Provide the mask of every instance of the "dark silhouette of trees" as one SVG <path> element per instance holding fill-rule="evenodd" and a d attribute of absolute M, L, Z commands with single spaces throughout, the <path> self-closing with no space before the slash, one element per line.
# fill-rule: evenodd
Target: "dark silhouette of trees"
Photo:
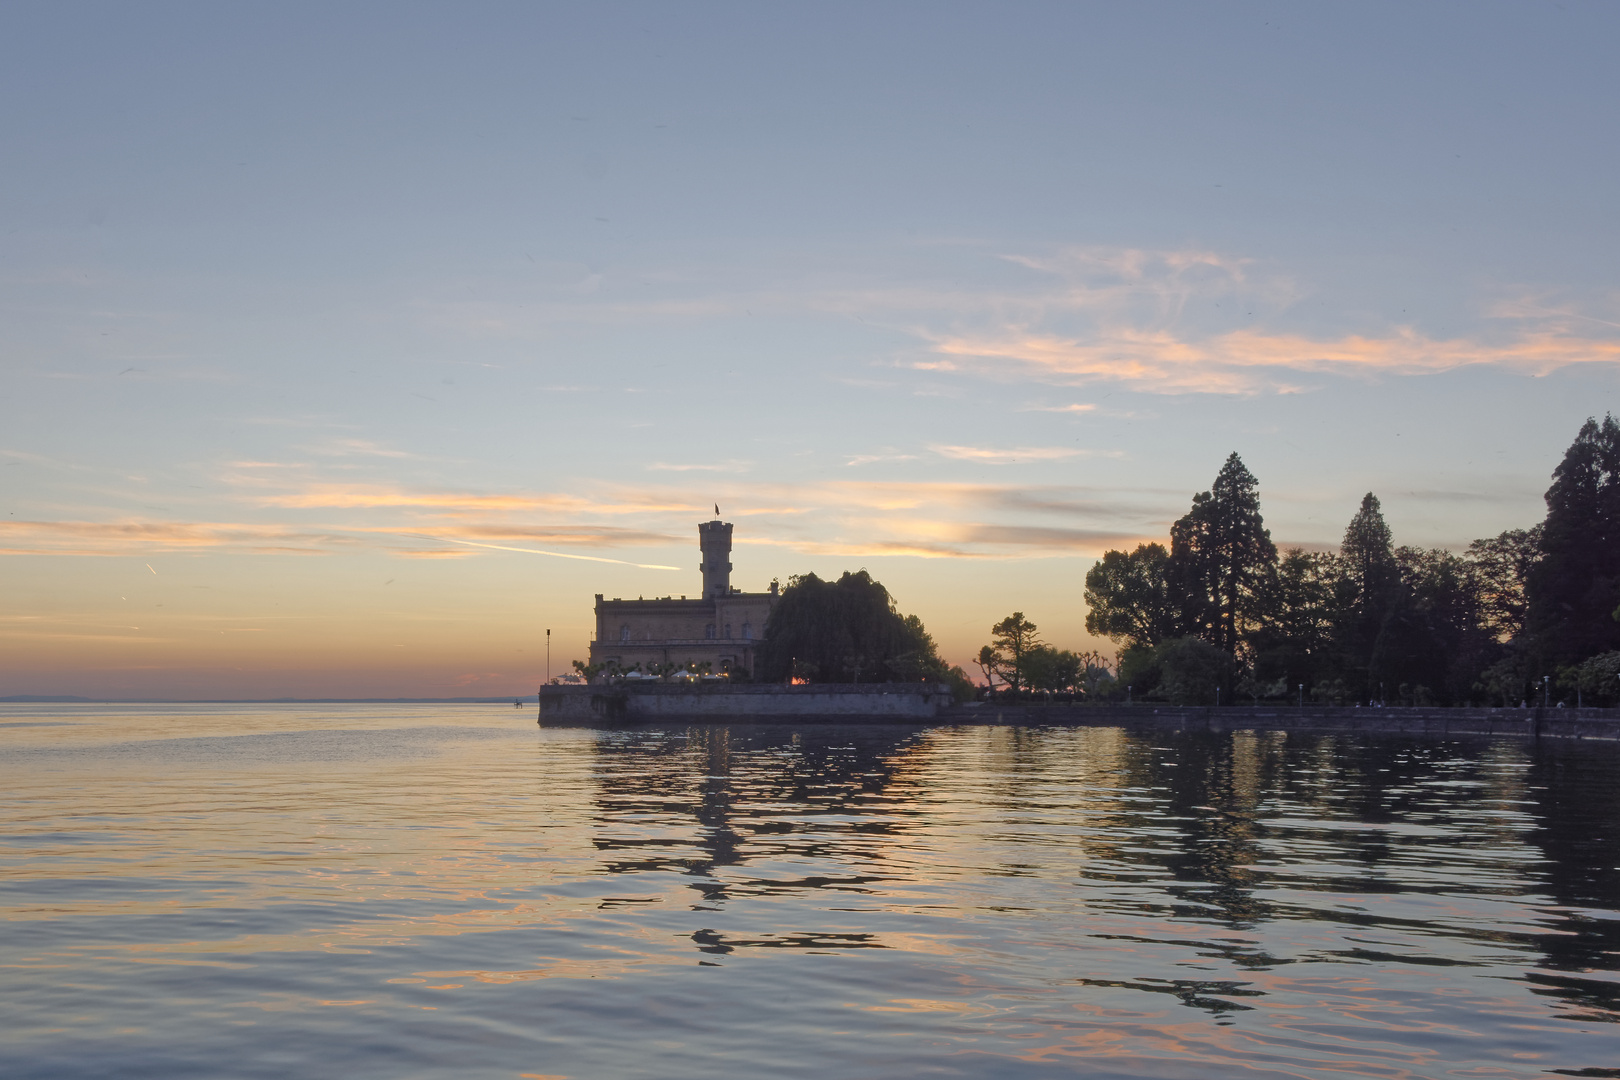
<path fill-rule="evenodd" d="M 1251 635 L 1254 685 L 1247 688 L 1253 697 L 1286 695 L 1301 685 L 1314 685 L 1332 675 L 1334 668 L 1335 589 L 1341 565 L 1338 555 L 1302 551 L 1296 547 L 1283 553 L 1265 605 L 1266 616 L 1261 627 Z"/>
<path fill-rule="evenodd" d="M 1257 482 L 1235 452 L 1229 456 L 1209 491 L 1195 495 L 1191 510 L 1171 527 L 1172 543 L 1167 572 L 1170 593 L 1180 608 L 1182 629 L 1236 656 L 1247 634 L 1262 623 L 1263 600 L 1275 571 L 1278 554 L 1261 517 Z"/>
<path fill-rule="evenodd" d="M 1142 698 L 1193 703 L 1229 687 L 1222 701 L 1309 698 L 1317 701 L 1513 705 L 1539 698 L 1544 678 L 1567 704 L 1620 702 L 1620 451 L 1620 424 L 1610 416 L 1585 423 L 1554 473 L 1544 523 L 1475 541 L 1462 554 L 1397 546 L 1374 493 L 1368 492 L 1348 524 L 1337 554 L 1290 550 L 1279 556 L 1261 517 L 1257 482 L 1233 453 L 1209 490 L 1195 496 L 1189 512 L 1172 525 L 1170 551 L 1155 543 L 1106 553 L 1086 576 L 1087 630 L 1120 643 L 1118 680 Z M 1207 647 L 1227 657 L 1217 665 Z"/>
<path fill-rule="evenodd" d="M 1174 635 L 1176 628 L 1175 610 L 1170 599 L 1167 576 L 1169 554 L 1162 544 L 1145 543 L 1130 552 L 1110 551 L 1086 574 L 1084 598 L 1087 605 L 1086 630 L 1094 635 L 1150 646 Z"/>
<path fill-rule="evenodd" d="M 887 590 L 863 570 L 844 574 L 835 582 L 824 581 L 814 574 L 792 577 L 765 628 L 765 638 L 758 655 L 756 676 L 762 681 L 785 681 L 790 675 L 818 683 L 903 682 L 946 680 L 951 676 L 919 618 L 900 616 Z"/>
<path fill-rule="evenodd" d="M 1620 649 L 1620 625 L 1612 616 L 1620 602 L 1620 425 L 1608 414 L 1601 424 L 1589 418 L 1553 474 L 1553 483 L 1545 495 L 1548 512 L 1541 534 L 1541 556 L 1528 575 L 1526 629 L 1532 651 L 1545 667 L 1570 664 L 1599 653 Z"/>
<path fill-rule="evenodd" d="M 1519 636 L 1524 628 L 1527 609 L 1526 584 L 1531 571 L 1541 557 L 1542 525 L 1529 529 L 1506 530 L 1497 537 L 1472 541 L 1467 551 L 1467 558 L 1474 568 L 1483 623 L 1498 640 L 1505 642 Z"/>
<path fill-rule="evenodd" d="M 992 682 L 998 676 L 1014 693 L 1030 685 L 1030 664 L 1032 656 L 1045 645 L 1036 634 L 1037 626 L 1025 618 L 1023 612 L 1015 612 L 992 627 L 992 643 L 981 648 L 978 663 Z"/>
<path fill-rule="evenodd" d="M 1389 669 L 1392 656 L 1402 647 L 1409 628 L 1396 613 L 1401 591 L 1400 569 L 1395 556 L 1392 533 L 1383 517 L 1379 500 L 1369 491 L 1346 529 L 1340 551 L 1340 574 L 1335 584 L 1336 627 L 1335 634 L 1343 675 L 1358 697 L 1370 700 L 1377 696 L 1380 682 L 1387 683 L 1396 676 Z M 1387 629 L 1390 635 L 1379 646 Z"/>

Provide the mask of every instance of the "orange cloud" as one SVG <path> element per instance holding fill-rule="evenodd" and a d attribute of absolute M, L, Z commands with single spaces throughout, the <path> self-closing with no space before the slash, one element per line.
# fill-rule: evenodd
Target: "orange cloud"
<path fill-rule="evenodd" d="M 315 554 L 338 546 L 355 545 L 355 540 L 338 531 L 313 532 L 275 526 L 223 523 L 120 521 L 114 522 L 58 521 L 9 521 L 0 522 L 0 554 L 40 554 L 114 556 L 159 551 L 190 551 L 227 548 L 258 553 Z"/>
<path fill-rule="evenodd" d="M 1059 460 L 1081 455 L 1084 451 L 1074 448 L 1052 447 L 1029 447 L 1002 449 L 952 445 L 932 445 L 928 448 L 935 453 L 948 458 L 984 464 L 1012 464 L 1021 462 Z"/>
<path fill-rule="evenodd" d="M 1465 339 L 1433 340 L 1407 327 L 1385 338 L 1353 335 L 1337 340 L 1318 340 L 1303 336 L 1241 329 L 1200 341 L 1184 339 L 1169 331 L 1121 328 L 1084 339 L 1010 331 L 1003 334 L 933 336 L 934 350 L 952 357 L 952 363 L 1014 375 L 1031 374 L 1073 382 L 1114 381 L 1143 392 L 1241 394 L 1297 391 L 1301 386 L 1291 373 L 1426 375 L 1476 365 L 1488 365 L 1537 375 L 1575 364 L 1620 362 L 1620 342 L 1547 332 L 1525 334 L 1509 344 L 1489 345 Z"/>

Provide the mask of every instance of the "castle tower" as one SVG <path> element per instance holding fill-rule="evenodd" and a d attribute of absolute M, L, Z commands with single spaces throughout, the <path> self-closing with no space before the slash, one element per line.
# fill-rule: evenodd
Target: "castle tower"
<path fill-rule="evenodd" d="M 706 600 L 727 596 L 730 591 L 730 573 L 732 569 L 730 558 L 733 525 L 716 520 L 699 524 L 703 591 L 702 595 Z"/>

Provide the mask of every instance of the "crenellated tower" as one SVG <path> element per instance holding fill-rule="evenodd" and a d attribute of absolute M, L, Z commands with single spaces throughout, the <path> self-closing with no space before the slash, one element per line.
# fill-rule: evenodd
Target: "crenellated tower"
<path fill-rule="evenodd" d="M 733 525 L 717 519 L 699 524 L 702 580 L 703 589 L 702 596 L 706 599 L 722 598 L 730 594 L 731 553 Z"/>

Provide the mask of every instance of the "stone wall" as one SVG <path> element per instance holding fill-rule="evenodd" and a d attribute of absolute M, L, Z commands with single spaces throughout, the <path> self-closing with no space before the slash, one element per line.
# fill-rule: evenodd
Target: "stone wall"
<path fill-rule="evenodd" d="M 565 685 L 540 688 L 540 723 L 621 722 L 673 720 L 765 722 L 859 719 L 931 721 L 953 701 L 948 687 L 933 684 L 809 685 L 698 683 L 692 685 L 627 682 L 608 685 Z"/>
<path fill-rule="evenodd" d="M 953 704 L 948 687 L 922 684 L 784 686 L 777 684 L 699 684 L 624 683 L 608 686 L 543 686 L 540 697 L 540 723 L 572 723 L 662 721 L 803 722 L 865 720 L 959 724 L 1151 727 L 1191 731 L 1280 730 L 1319 734 L 1337 733 L 1449 737 L 1492 737 L 1620 740 L 1620 709 L 1497 709 L 1290 707 L 1266 706 L 1210 707 Z"/>
<path fill-rule="evenodd" d="M 1620 709 L 1355 708 L 1335 707 L 1240 706 L 1230 707 L 1011 705 L 979 703 L 942 709 L 939 719 L 945 722 L 1018 725 L 1151 726 L 1182 730 L 1224 731 L 1250 729 L 1430 736 L 1501 736 L 1620 740 Z"/>

